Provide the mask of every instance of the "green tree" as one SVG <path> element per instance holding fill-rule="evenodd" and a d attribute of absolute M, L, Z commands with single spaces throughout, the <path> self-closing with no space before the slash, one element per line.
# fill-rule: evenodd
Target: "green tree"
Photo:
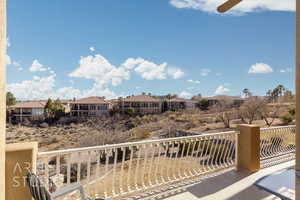
<path fill-rule="evenodd" d="M 61 117 L 65 115 L 65 109 L 63 105 L 61 103 L 59 99 L 55 100 L 54 102 L 49 98 L 45 106 L 45 112 L 46 118 L 53 120 L 57 120 Z"/>
<path fill-rule="evenodd" d="M 6 106 L 8 107 L 16 104 L 16 99 L 13 94 L 14 93 L 8 92 L 6 94 Z"/>

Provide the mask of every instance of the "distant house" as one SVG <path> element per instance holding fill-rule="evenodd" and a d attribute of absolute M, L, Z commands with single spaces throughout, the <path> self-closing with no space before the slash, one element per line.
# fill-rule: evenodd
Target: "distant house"
<path fill-rule="evenodd" d="M 71 116 L 77 116 L 79 117 L 84 116 L 99 116 L 108 113 L 110 103 L 104 100 L 104 97 L 87 97 L 89 98 L 85 98 L 73 101 L 70 102 Z"/>
<path fill-rule="evenodd" d="M 161 113 L 162 111 L 162 104 L 161 100 L 157 99 L 147 95 L 139 95 L 137 96 L 132 96 L 125 98 L 123 98 L 120 100 L 121 106 L 122 111 L 125 111 L 127 109 L 132 109 L 136 112 L 142 114 L 150 114 Z"/>
<path fill-rule="evenodd" d="M 45 102 L 43 101 L 28 101 L 24 102 L 20 102 L 13 106 L 9 107 L 10 115 L 9 117 L 13 120 L 19 121 L 21 122 L 25 120 L 26 119 L 30 120 L 34 120 L 43 119 L 44 117 L 44 110 Z"/>
<path fill-rule="evenodd" d="M 219 95 L 221 96 L 208 97 L 204 99 L 207 99 L 209 101 L 209 105 L 212 106 L 218 103 L 219 101 L 226 100 L 232 101 L 233 106 L 238 107 L 242 105 L 245 101 L 245 99 L 240 97 L 233 96 Z"/>
<path fill-rule="evenodd" d="M 179 98 L 175 97 L 177 98 L 173 98 L 169 100 L 166 100 L 168 106 L 168 110 L 174 111 L 183 110 L 192 110 L 196 108 L 196 103 L 198 102 L 189 99 Z"/>

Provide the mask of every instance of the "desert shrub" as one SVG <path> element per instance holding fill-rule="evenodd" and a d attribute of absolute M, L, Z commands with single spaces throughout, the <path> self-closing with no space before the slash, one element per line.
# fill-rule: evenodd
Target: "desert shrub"
<path fill-rule="evenodd" d="M 280 121 L 281 120 L 283 124 L 288 124 L 292 122 L 293 122 L 293 121 L 295 118 L 295 106 L 289 106 L 287 112 L 286 112 L 280 117 Z"/>
<path fill-rule="evenodd" d="M 281 116 L 280 119 L 282 123 L 286 125 L 287 124 L 291 123 L 294 119 L 294 116 L 292 115 L 288 112 L 287 112 Z"/>
<path fill-rule="evenodd" d="M 135 128 L 133 131 L 133 138 L 139 140 L 146 139 L 150 137 L 151 135 L 151 130 L 147 128 L 139 127 L 140 128 Z"/>
<path fill-rule="evenodd" d="M 199 109 L 204 111 L 209 110 L 209 105 L 210 107 L 209 103 L 209 100 L 207 99 L 201 99 L 196 105 Z"/>

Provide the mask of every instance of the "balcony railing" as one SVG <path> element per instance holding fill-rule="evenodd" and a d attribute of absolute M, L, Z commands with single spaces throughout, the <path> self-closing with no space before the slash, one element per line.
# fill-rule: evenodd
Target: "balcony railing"
<path fill-rule="evenodd" d="M 56 151 L 39 153 L 38 162 L 38 173 L 48 188 L 53 191 L 57 188 L 75 183 L 80 183 L 84 185 L 87 191 L 92 197 L 99 198 L 103 198 L 124 196 L 158 187 L 165 186 L 198 177 L 204 176 L 237 166 L 236 165 L 237 141 L 237 136 L 238 132 L 234 131 L 226 132 L 174 138 L 110 145 Z M 73 194 L 75 199 L 77 194 Z"/>
<path fill-rule="evenodd" d="M 290 160 L 295 158 L 296 143 L 295 142 L 296 127 L 294 126 L 286 126 L 284 127 L 280 127 L 264 128 L 260 130 L 260 152 L 261 162 L 263 165 L 270 160 L 275 159 L 283 161 L 284 160 Z"/>

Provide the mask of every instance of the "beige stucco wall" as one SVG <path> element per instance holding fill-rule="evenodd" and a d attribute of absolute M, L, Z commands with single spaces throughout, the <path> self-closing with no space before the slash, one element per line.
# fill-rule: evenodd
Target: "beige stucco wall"
<path fill-rule="evenodd" d="M 5 188 L 5 193 L 6 191 L 5 198 L 7 200 L 31 200 L 32 198 L 27 186 L 26 181 L 26 177 L 29 172 L 36 172 L 36 166 L 38 146 L 37 142 L 29 142 L 31 143 L 26 143 L 6 144 L 6 161 L 5 165 L 6 167 L 5 172 L 6 176 L 5 179 L 6 183 Z"/>
<path fill-rule="evenodd" d="M 6 99 L 5 84 L 5 78 L 6 70 L 5 72 L 6 52 L 6 0 L 0 0 L 0 94 L 1 92 L 0 99 L 0 200 L 4 200 L 5 198 L 5 122 L 6 112 L 5 114 L 6 108 L 6 103 L 5 97 Z"/>

